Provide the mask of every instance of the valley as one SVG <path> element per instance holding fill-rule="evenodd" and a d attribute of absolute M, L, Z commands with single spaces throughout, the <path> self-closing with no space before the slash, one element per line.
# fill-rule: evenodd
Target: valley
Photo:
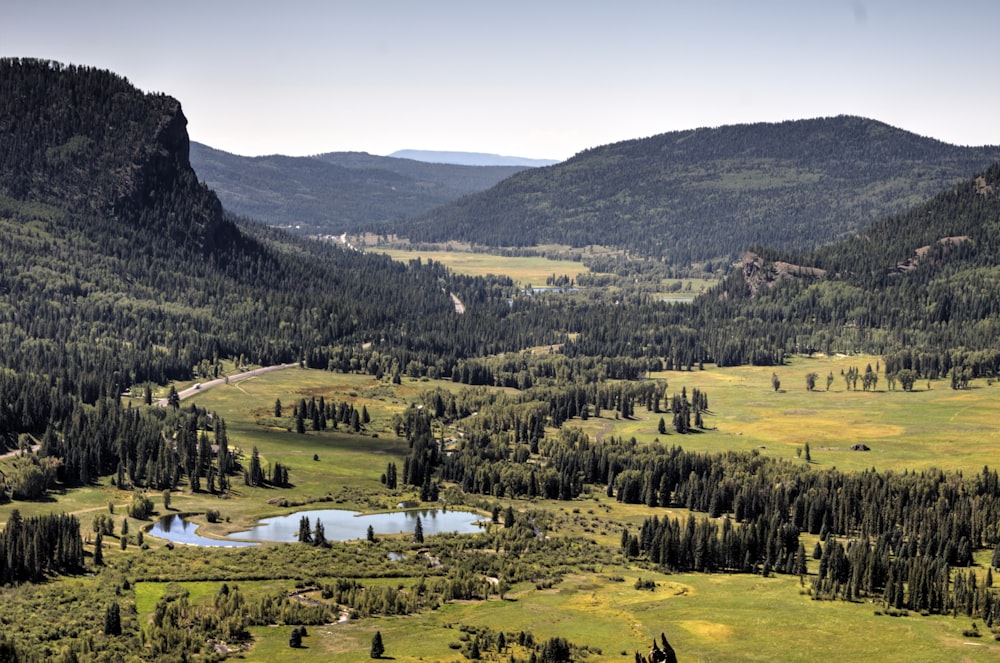
<path fill-rule="evenodd" d="M 702 129 L 595 147 L 557 165 L 488 172 L 353 153 L 245 159 L 191 144 L 178 100 L 140 91 L 114 72 L 10 57 L 0 60 L 0 593 L 0 659 L 23 661 L 419 660 L 536 663 L 630 661 L 668 643 L 680 660 L 994 660 L 1000 651 L 1000 492 L 996 381 L 1000 378 L 1000 168 L 995 147 L 958 149 L 870 120 L 847 116 Z M 294 541 L 226 548 L 169 542 L 150 533 L 161 516 L 182 517 L 212 541 L 288 514 L 299 519 Z M 360 513 L 463 514 L 482 523 L 463 533 L 436 530 L 422 520 L 342 533 L 327 509 Z"/>

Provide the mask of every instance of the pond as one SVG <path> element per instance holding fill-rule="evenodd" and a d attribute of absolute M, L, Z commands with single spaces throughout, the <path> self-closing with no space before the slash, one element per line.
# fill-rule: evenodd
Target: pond
<path fill-rule="evenodd" d="M 171 514 L 159 518 L 147 534 L 176 543 L 201 546 L 243 547 L 259 545 L 255 542 L 221 539 L 214 539 L 200 536 L 196 532 L 198 525 L 190 522 L 181 515 Z"/>
<path fill-rule="evenodd" d="M 449 511 L 437 509 L 414 510 L 369 514 L 361 514 L 352 511 L 333 509 L 301 511 L 286 515 L 262 519 L 256 526 L 246 531 L 233 533 L 227 538 L 237 540 L 292 542 L 297 540 L 300 520 L 303 516 L 309 519 L 311 528 L 315 528 L 317 518 L 322 522 L 326 539 L 332 541 L 343 541 L 366 538 L 368 527 L 372 527 L 375 533 L 384 535 L 413 532 L 419 516 L 424 535 L 452 532 L 469 533 L 480 531 L 479 523 L 484 519 L 477 514 L 463 511 Z"/>
<path fill-rule="evenodd" d="M 197 525 L 188 521 L 181 515 L 170 515 L 160 518 L 147 533 L 177 543 L 204 546 L 251 546 L 260 541 L 289 542 L 297 541 L 300 520 L 303 516 L 309 519 L 310 527 L 315 528 L 317 518 L 322 522 L 326 539 L 332 541 L 343 541 L 366 538 L 369 525 L 377 535 L 413 533 L 419 516 L 424 535 L 452 532 L 459 533 L 470 533 L 479 531 L 483 518 L 475 513 L 434 509 L 414 510 L 369 514 L 337 509 L 297 511 L 290 514 L 262 519 L 258 524 L 248 530 L 234 533 L 223 539 L 214 539 L 200 536 L 195 532 Z"/>

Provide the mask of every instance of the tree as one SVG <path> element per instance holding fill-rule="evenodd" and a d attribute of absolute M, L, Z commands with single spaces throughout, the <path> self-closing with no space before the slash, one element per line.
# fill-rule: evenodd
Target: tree
<path fill-rule="evenodd" d="M 122 631 L 120 612 L 120 606 L 116 601 L 109 604 L 106 609 L 104 619 L 104 627 L 103 631 L 105 635 L 116 636 L 121 635 Z"/>
<path fill-rule="evenodd" d="M 385 652 L 385 649 L 380 631 L 376 631 L 371 643 L 370 653 L 370 657 L 374 659 L 381 659 Z"/>
<path fill-rule="evenodd" d="M 99 566 L 103 566 L 103 534 L 99 531 L 96 536 L 94 547 L 93 562 L 95 567 Z"/>
<path fill-rule="evenodd" d="M 282 405 L 280 399 L 276 399 L 274 407 L 274 418 L 282 418 Z"/>
<path fill-rule="evenodd" d="M 828 375 L 826 379 L 826 391 L 829 391 L 834 381 L 834 376 L 832 372 L 832 371 L 828 373 Z"/>
<path fill-rule="evenodd" d="M 315 527 L 313 531 L 312 542 L 314 546 L 321 547 L 327 547 L 327 541 L 325 537 L 325 529 L 319 517 L 317 517 Z"/>
<path fill-rule="evenodd" d="M 806 375 L 806 387 L 808 391 L 814 391 L 816 386 L 817 380 L 819 376 L 816 372 L 811 372 Z"/>
<path fill-rule="evenodd" d="M 312 543 L 312 534 L 308 517 L 303 514 L 300 519 L 297 538 L 299 542 L 308 543 Z"/>
<path fill-rule="evenodd" d="M 175 386 L 171 385 L 168 395 L 167 402 L 169 406 L 175 409 L 178 409 L 180 405 L 180 401 L 178 392 L 176 390 Z"/>
<path fill-rule="evenodd" d="M 297 628 L 293 628 L 290 635 L 289 640 L 289 648 L 297 648 L 301 647 L 302 643 L 302 636 L 301 631 Z"/>
<path fill-rule="evenodd" d="M 162 494 L 164 510 L 169 510 L 171 498 L 171 494 L 169 489 L 165 489 Z"/>
<path fill-rule="evenodd" d="M 424 543 L 424 535 L 421 518 L 417 516 L 414 533 L 413 539 L 415 543 Z"/>
<path fill-rule="evenodd" d="M 369 525 L 367 529 L 366 540 L 370 542 L 375 542 L 375 536 L 373 526 Z"/>
<path fill-rule="evenodd" d="M 900 383 L 904 391 L 910 392 L 913 388 L 913 386 L 918 376 L 914 370 L 910 369 L 901 369 L 896 373 L 896 377 Z"/>
<path fill-rule="evenodd" d="M 811 455 L 810 446 L 808 442 L 807 441 L 804 445 L 804 453 L 806 462 L 812 462 Z"/>
<path fill-rule="evenodd" d="M 781 383 L 776 373 L 772 373 L 771 379 L 771 383 L 774 391 L 779 392 Z"/>

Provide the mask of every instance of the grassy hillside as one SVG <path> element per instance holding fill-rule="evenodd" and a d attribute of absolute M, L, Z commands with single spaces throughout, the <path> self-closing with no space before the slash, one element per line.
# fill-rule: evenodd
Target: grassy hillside
<path fill-rule="evenodd" d="M 842 117 L 768 124 L 737 125 L 670 133 L 593 148 L 555 166 L 523 172 L 493 188 L 428 213 L 416 222 L 392 226 L 396 231 L 416 241 L 460 240 L 495 246 L 528 246 L 545 243 L 616 246 L 681 265 L 708 259 L 733 258 L 756 244 L 797 251 L 846 237 L 882 217 L 903 210 L 1000 160 L 1000 147 L 971 148 L 951 146 L 864 118 Z"/>

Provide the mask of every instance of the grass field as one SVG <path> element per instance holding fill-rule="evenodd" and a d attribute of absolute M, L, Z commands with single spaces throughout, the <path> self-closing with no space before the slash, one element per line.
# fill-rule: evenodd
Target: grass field
<path fill-rule="evenodd" d="M 548 277 L 565 275 L 574 279 L 580 274 L 589 271 L 581 262 L 566 260 L 554 260 L 543 257 L 508 257 L 477 253 L 457 251 L 415 251 L 375 248 L 374 251 L 385 253 L 397 261 L 406 262 L 419 258 L 424 261 L 431 260 L 444 265 L 458 274 L 477 276 L 484 276 L 488 274 L 508 276 L 520 286 L 544 286 Z"/>
<path fill-rule="evenodd" d="M 601 651 L 587 661 L 633 661 L 633 651 L 648 651 L 651 641 L 663 631 L 682 661 L 767 661 L 810 662 L 820 660 L 941 662 L 946 661 L 993 661 L 1000 653 L 1000 644 L 988 638 L 971 639 L 960 636 L 970 620 L 912 615 L 905 617 L 877 616 L 873 605 L 815 601 L 799 593 L 798 580 L 793 577 L 762 578 L 758 576 L 694 574 L 671 576 L 616 566 L 598 573 L 569 576 L 553 589 L 538 590 L 531 586 L 516 586 L 506 600 L 494 599 L 484 603 L 451 602 L 437 611 L 406 617 L 374 619 L 310 628 L 304 649 L 293 651 L 287 646 L 289 627 L 259 627 L 252 630 L 257 643 L 245 658 L 250 661 L 313 661 L 333 659 L 347 663 L 369 661 L 368 648 L 375 630 L 382 634 L 387 656 L 398 661 L 467 661 L 448 646 L 460 639 L 459 625 L 483 626 L 513 634 L 524 630 L 543 640 L 557 635 Z M 655 591 L 634 589 L 637 577 L 656 579 Z"/>
<path fill-rule="evenodd" d="M 574 279 L 589 270 L 582 262 L 571 260 L 562 260 L 543 257 L 507 257 L 460 250 L 411 250 L 382 248 L 376 247 L 371 250 L 386 254 L 398 261 L 407 262 L 417 258 L 439 262 L 458 274 L 475 276 L 496 275 L 508 276 L 520 287 L 544 287 L 547 278 L 565 276 Z M 718 281 L 711 279 L 688 278 L 684 279 L 664 279 L 654 287 L 656 298 L 662 301 L 689 301 L 695 296 L 705 291 Z"/>

